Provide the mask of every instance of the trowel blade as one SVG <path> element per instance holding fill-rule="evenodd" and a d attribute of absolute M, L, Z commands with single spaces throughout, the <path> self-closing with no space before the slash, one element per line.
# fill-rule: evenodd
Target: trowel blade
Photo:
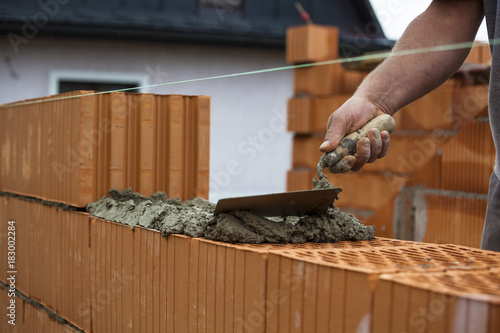
<path fill-rule="evenodd" d="M 298 216 L 318 214 L 324 213 L 328 208 L 332 206 L 335 200 L 338 199 L 338 195 L 342 190 L 342 188 L 332 188 L 330 189 L 323 189 L 303 191 L 296 191 L 263 195 L 241 197 L 220 199 L 217 203 L 215 210 L 214 215 L 235 210 L 247 210 L 263 216 Z"/>

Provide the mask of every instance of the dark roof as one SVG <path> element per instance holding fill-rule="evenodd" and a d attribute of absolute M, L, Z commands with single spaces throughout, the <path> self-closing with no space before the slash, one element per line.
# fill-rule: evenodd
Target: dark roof
<path fill-rule="evenodd" d="M 7 34 L 11 32 L 29 39 L 35 27 L 37 35 L 119 38 L 165 41 L 185 41 L 258 46 L 284 47 L 286 29 L 291 26 L 304 24 L 294 4 L 296 0 L 44 0 L 19 0 L 0 2 L 0 32 Z M 368 0 L 299 0 L 316 24 L 333 25 L 339 27 L 341 34 L 341 42 L 351 45 L 362 51 L 373 51 L 390 47 L 393 42 L 386 39 L 372 8 Z"/>

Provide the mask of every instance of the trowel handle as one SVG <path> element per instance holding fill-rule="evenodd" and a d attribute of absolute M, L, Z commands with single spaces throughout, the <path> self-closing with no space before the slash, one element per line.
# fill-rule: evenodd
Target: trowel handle
<path fill-rule="evenodd" d="M 338 146 L 334 151 L 327 153 L 321 158 L 324 158 L 326 163 L 325 167 L 335 164 L 341 160 L 346 156 L 350 155 L 354 155 L 356 151 L 356 145 L 360 139 L 366 137 L 371 129 L 376 128 L 380 131 L 388 131 L 390 134 L 394 129 L 396 124 L 393 118 L 387 114 L 378 116 L 371 120 L 367 123 L 360 129 L 344 137 Z"/>

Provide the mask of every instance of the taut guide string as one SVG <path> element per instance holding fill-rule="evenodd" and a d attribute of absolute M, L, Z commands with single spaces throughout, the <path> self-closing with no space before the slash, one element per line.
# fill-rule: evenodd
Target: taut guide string
<path fill-rule="evenodd" d="M 361 61 L 368 60 L 384 59 L 389 57 L 413 55 L 435 52 L 440 52 L 474 47 L 474 41 L 466 42 L 434 46 L 394 52 L 389 51 L 373 54 L 351 57 L 319 62 L 295 65 L 291 65 L 243 72 L 191 79 L 147 85 L 136 87 L 97 92 L 79 95 L 48 98 L 41 100 L 7 103 L 8 106 L 18 106 L 69 99 L 99 95 L 117 92 L 123 92 L 131 90 L 150 88 L 196 82 L 212 80 L 267 73 L 294 69 L 333 64 L 338 64 Z M 490 45 L 495 45 L 500 44 L 500 38 L 488 40 Z"/>

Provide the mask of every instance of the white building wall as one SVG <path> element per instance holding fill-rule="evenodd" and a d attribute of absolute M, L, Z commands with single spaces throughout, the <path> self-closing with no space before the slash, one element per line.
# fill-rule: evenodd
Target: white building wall
<path fill-rule="evenodd" d="M 76 72 L 80 71 L 117 73 L 122 76 L 129 74 L 135 79 L 142 78 L 144 83 L 153 84 L 214 76 L 284 66 L 284 50 L 275 51 L 267 49 L 185 44 L 159 43 L 119 40 L 62 39 L 58 38 L 37 37 L 24 44 L 19 44 L 17 52 L 4 37 L 0 42 L 0 103 L 48 95 L 50 91 L 50 78 L 54 71 Z M 286 104 L 293 91 L 293 71 L 287 70 L 276 72 L 148 88 L 142 91 L 164 94 L 199 94 L 211 96 L 210 200 L 214 202 L 223 197 L 281 192 L 286 190 L 286 172 L 291 166 L 291 134 L 286 131 Z"/>

